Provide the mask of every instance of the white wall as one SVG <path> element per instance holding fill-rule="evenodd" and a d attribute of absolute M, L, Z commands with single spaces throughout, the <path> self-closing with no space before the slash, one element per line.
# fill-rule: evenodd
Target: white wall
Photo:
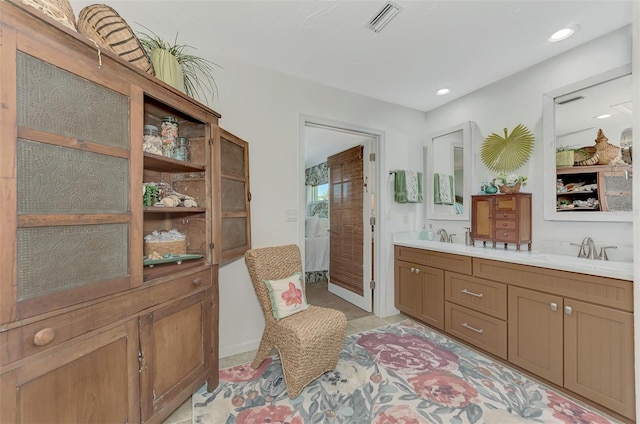
<path fill-rule="evenodd" d="M 476 172 L 472 179 L 472 194 L 478 193 L 481 181 L 491 179 L 496 173 L 487 169 L 480 159 L 480 147 L 485 137 L 494 132 L 500 134 L 505 127 L 511 130 L 520 123 L 528 127 L 534 134 L 536 140 L 531 159 L 515 172 L 528 177 L 528 184 L 522 191 L 532 192 L 533 212 L 533 249 L 545 246 L 564 246 L 571 242 L 579 242 L 586 236 L 591 236 L 598 245 L 615 245 L 624 247 L 611 252 L 610 259 L 631 259 L 633 243 L 632 232 L 632 223 L 545 221 L 543 217 L 543 203 L 542 94 L 606 71 L 631 63 L 632 43 L 632 32 L 629 26 L 497 82 L 427 113 L 427 126 L 430 134 L 468 120 L 475 121 L 479 129 L 479 136 L 473 148 L 473 159 L 476 164 Z M 449 232 L 463 234 L 462 227 L 470 225 L 468 221 L 429 221 L 436 228 L 444 227 Z"/>
<path fill-rule="evenodd" d="M 219 125 L 250 143 L 252 237 L 253 248 L 300 242 L 304 236 L 304 227 L 302 222 L 285 222 L 285 209 L 297 209 L 299 218 L 303 222 L 305 211 L 300 209 L 301 195 L 300 185 L 304 177 L 304 166 L 300 161 L 299 125 L 301 114 L 343 122 L 383 133 L 385 151 L 381 153 L 385 167 L 380 177 L 383 186 L 380 195 L 382 216 L 379 222 L 381 254 L 377 297 L 383 299 L 382 306 L 376 313 L 383 316 L 397 312 L 393 307 L 393 257 L 391 234 L 396 231 L 407 231 L 416 226 L 419 205 L 396 205 L 391 200 L 392 181 L 387 170 L 401 168 L 422 169 L 421 147 L 426 141 L 425 113 L 323 86 L 251 66 L 226 58 L 216 57 L 216 61 L 225 68 L 216 73 L 216 81 L 220 90 L 219 97 L 210 106 L 223 116 Z M 220 353 L 222 357 L 256 348 L 263 329 L 263 318 L 243 260 L 239 260 L 220 268 L 219 276 L 220 296 Z M 408 224 L 402 224 L 405 214 Z"/>

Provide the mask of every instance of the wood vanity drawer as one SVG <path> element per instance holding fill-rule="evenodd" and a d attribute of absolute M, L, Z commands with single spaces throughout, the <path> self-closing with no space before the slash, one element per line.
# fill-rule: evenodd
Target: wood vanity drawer
<path fill-rule="evenodd" d="M 445 331 L 451 334 L 501 358 L 507 359 L 507 324 L 506 322 L 449 302 L 445 302 Z"/>
<path fill-rule="evenodd" d="M 472 271 L 472 257 L 460 255 L 402 246 L 395 246 L 394 253 L 396 260 L 411 262 L 420 264 L 440 269 L 471 275 Z"/>
<path fill-rule="evenodd" d="M 497 220 L 496 223 L 496 230 L 504 229 L 511 230 L 515 230 L 516 228 L 516 221 L 514 220 Z"/>
<path fill-rule="evenodd" d="M 495 218 L 498 219 L 511 219 L 515 220 L 516 218 L 516 213 L 514 212 L 505 212 L 497 211 L 495 215 Z"/>
<path fill-rule="evenodd" d="M 517 233 L 515 230 L 508 230 L 496 229 L 495 234 L 495 241 L 500 242 L 515 242 L 518 240 Z"/>
<path fill-rule="evenodd" d="M 490 315 L 503 320 L 507 320 L 507 285 L 460 274 L 445 272 L 445 299 L 450 302 Z"/>
<path fill-rule="evenodd" d="M 48 318 L 31 323 L 0 333 L 0 365 L 4 365 L 61 344 L 74 338 L 130 317 L 143 310 L 205 289 L 211 286 L 212 280 L 211 268 L 209 268 L 166 281 L 133 290 L 124 295 L 115 295 L 102 302 L 95 303 Z"/>

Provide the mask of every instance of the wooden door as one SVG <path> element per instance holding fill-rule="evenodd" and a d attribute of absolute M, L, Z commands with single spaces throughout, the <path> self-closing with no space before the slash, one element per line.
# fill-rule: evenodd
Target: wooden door
<path fill-rule="evenodd" d="M 364 171 L 363 146 L 357 146 L 327 158 L 327 165 L 330 169 L 329 176 L 329 206 L 330 228 L 330 282 L 359 296 L 364 296 L 364 271 L 363 262 L 364 240 L 363 216 L 364 198 Z"/>
<path fill-rule="evenodd" d="M 142 417 L 143 423 L 152 419 L 155 423 L 165 418 L 198 388 L 205 382 L 211 371 L 212 359 L 214 348 L 212 344 L 212 299 L 211 288 L 154 311 L 140 318 L 140 338 L 141 354 L 140 393 Z"/>
<path fill-rule="evenodd" d="M 472 196 L 472 237 L 474 241 L 479 240 L 484 242 L 493 240 L 493 198 L 488 196 Z"/>
<path fill-rule="evenodd" d="M 220 182 L 221 198 L 220 202 L 221 210 L 221 262 L 225 263 L 243 256 L 245 252 L 251 248 L 250 205 L 249 164 L 248 143 L 236 136 L 223 129 L 220 129 Z"/>
<path fill-rule="evenodd" d="M 77 342 L 72 341 L 62 346 L 56 346 L 23 362 L 0 375 L 0 422 L 32 424 L 37 423 L 134 423 L 140 421 L 138 398 L 138 343 L 136 319 Z"/>
<path fill-rule="evenodd" d="M 513 363 L 559 385 L 563 385 L 563 301 L 562 297 L 511 286 L 507 289 L 509 302 L 508 309 L 508 360 Z"/>
<path fill-rule="evenodd" d="M 395 260 L 395 305 L 397 309 L 406 314 L 417 318 L 421 313 L 421 307 L 420 300 L 422 297 L 423 287 L 420 280 L 420 277 L 416 275 L 415 271 L 418 265 L 412 263 Z"/>
<path fill-rule="evenodd" d="M 633 313 L 619 311 L 570 299 L 565 299 L 564 326 L 565 335 L 564 372 L 564 385 L 567 389 L 584 396 L 633 420 L 635 418 L 634 403 Z"/>

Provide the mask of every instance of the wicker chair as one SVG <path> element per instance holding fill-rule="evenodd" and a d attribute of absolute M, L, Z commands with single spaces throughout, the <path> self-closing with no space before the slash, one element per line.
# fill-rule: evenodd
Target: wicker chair
<path fill-rule="evenodd" d="M 301 255 L 297 244 L 248 250 L 245 254 L 245 261 L 265 319 L 265 327 L 259 348 L 252 365 L 255 369 L 267 358 L 274 347 L 278 350 L 282 365 L 287 392 L 290 398 L 295 398 L 310 383 L 326 372 L 335 369 L 345 340 L 347 320 L 345 314 L 337 310 L 310 305 L 308 309 L 279 320 L 274 319 L 269 293 L 264 281 L 285 278 L 302 269 Z"/>

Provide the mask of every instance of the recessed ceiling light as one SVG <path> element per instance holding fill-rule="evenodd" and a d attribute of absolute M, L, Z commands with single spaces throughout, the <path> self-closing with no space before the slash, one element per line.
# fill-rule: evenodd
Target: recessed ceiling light
<path fill-rule="evenodd" d="M 441 96 L 449 94 L 452 91 L 448 88 L 442 88 L 438 90 L 437 89 L 436 95 Z"/>
<path fill-rule="evenodd" d="M 598 115 L 593 118 L 597 119 L 604 119 L 608 118 L 612 116 L 611 114 L 600 114 L 602 115 Z"/>
<path fill-rule="evenodd" d="M 561 41 L 566 39 L 572 36 L 579 28 L 579 26 L 575 25 L 573 26 L 567 27 L 557 31 L 550 36 L 552 37 L 549 37 L 548 41 L 553 42 Z"/>

